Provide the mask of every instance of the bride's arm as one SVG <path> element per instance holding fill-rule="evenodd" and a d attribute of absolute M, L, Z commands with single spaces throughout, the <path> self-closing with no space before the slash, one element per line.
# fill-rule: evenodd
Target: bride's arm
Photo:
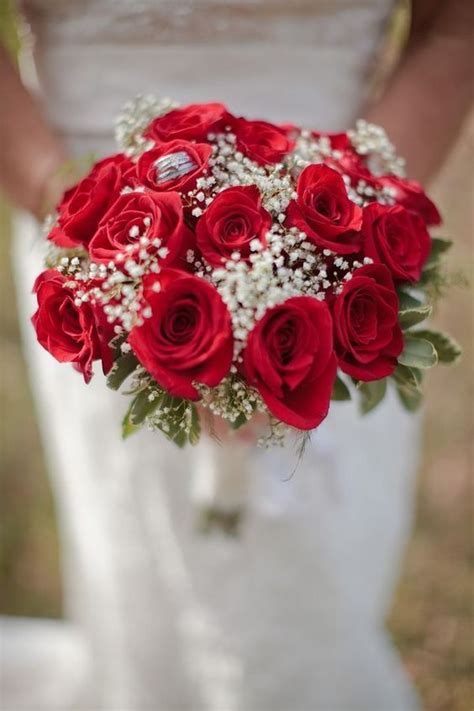
<path fill-rule="evenodd" d="M 413 13 L 410 37 L 405 54 L 381 100 L 367 112 L 367 119 L 383 126 L 401 154 L 406 157 L 409 176 L 424 182 L 430 180 L 441 165 L 458 133 L 464 117 L 469 109 L 473 98 L 473 67 L 472 58 L 474 15 L 474 3 L 466 0 L 413 0 Z"/>
<path fill-rule="evenodd" d="M 0 187 L 16 205 L 29 211 L 41 218 L 59 196 L 63 186 L 59 171 L 65 160 L 65 152 L 54 131 L 45 120 L 38 102 L 24 87 L 4 47 L 0 45 L 0 94 L 3 98 L 0 114 Z"/>

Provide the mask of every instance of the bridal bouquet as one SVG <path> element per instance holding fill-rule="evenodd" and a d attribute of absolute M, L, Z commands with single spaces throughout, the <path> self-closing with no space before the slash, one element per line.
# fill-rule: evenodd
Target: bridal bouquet
<path fill-rule="evenodd" d="M 360 120 L 348 133 L 329 134 L 235 117 L 220 102 L 179 107 L 171 102 L 142 97 L 127 105 L 115 129 L 120 152 L 96 163 L 84 179 L 66 192 L 47 226 L 49 245 L 47 267 L 34 284 L 38 308 L 33 318 L 38 340 L 58 361 L 71 363 L 90 382 L 93 361 L 101 361 L 108 385 L 116 391 L 125 384 L 129 405 L 123 421 L 124 437 L 144 424 L 163 433 L 179 445 L 199 440 L 200 418 L 208 412 L 224 418 L 233 429 L 243 426 L 259 411 L 269 419 L 265 441 L 281 442 L 288 427 L 304 432 L 317 427 L 327 416 L 331 400 L 346 400 L 357 394 L 366 413 L 383 399 L 389 380 L 409 411 L 420 404 L 423 370 L 457 358 L 460 349 L 448 336 L 419 325 L 428 318 L 441 280 L 439 261 L 451 242 L 430 236 L 428 226 L 440 224 L 440 214 L 418 184 L 404 178 L 403 162 L 381 128 Z"/>

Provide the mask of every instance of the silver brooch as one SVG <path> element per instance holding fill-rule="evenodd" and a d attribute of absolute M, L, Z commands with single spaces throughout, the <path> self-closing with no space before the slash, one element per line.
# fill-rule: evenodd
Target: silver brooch
<path fill-rule="evenodd" d="M 174 153 L 168 154 L 157 159 L 154 164 L 157 172 L 156 181 L 157 185 L 180 178 L 194 170 L 198 167 L 185 151 L 179 151 Z"/>

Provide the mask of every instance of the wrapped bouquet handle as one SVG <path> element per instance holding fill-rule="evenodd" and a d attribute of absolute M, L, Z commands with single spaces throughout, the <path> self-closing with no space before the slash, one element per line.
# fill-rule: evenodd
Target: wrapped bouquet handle
<path fill-rule="evenodd" d="M 162 433 L 180 446 L 199 441 L 201 426 L 197 403 L 223 418 L 233 430 L 245 425 L 257 412 L 264 416 L 267 424 L 262 443 L 282 442 L 288 427 L 307 434 L 325 419 L 332 399 L 360 398 L 362 412 L 370 411 L 383 399 L 387 387 L 394 387 L 409 411 L 419 407 L 423 372 L 439 362 L 452 362 L 461 354 L 458 345 L 446 335 L 423 326 L 442 283 L 442 257 L 451 242 L 429 234 L 429 227 L 440 225 L 440 214 L 420 185 L 404 177 L 404 164 L 382 129 L 361 120 L 347 133 L 332 134 L 234 116 L 221 102 L 178 107 L 175 103 L 143 96 L 127 105 L 116 126 L 119 152 L 96 163 L 84 178 L 66 192 L 48 223 L 47 269 L 35 281 L 38 308 L 32 320 L 40 343 L 59 361 L 70 363 L 90 381 L 94 361 L 100 361 L 110 387 L 124 390 L 129 401 L 121 429 L 125 438 L 144 425 Z M 212 507 L 223 491 L 213 474 L 220 468 L 225 491 L 222 503 L 227 512 L 239 508 L 245 487 L 244 444 L 232 461 L 204 441 L 201 453 L 208 463 L 206 476 L 197 474 L 195 494 Z"/>

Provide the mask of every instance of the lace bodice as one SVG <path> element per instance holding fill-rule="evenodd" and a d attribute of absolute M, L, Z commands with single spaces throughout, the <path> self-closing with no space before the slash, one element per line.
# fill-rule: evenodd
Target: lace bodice
<path fill-rule="evenodd" d="M 33 31 L 38 75 L 50 119 L 69 137 L 91 137 L 87 146 L 97 151 L 99 136 L 110 136 L 113 119 L 125 101 L 139 92 L 170 96 L 182 102 L 213 100 L 226 101 L 233 111 L 260 118 L 298 122 L 323 129 L 345 128 L 363 101 L 373 58 L 394 0 L 23 0 L 25 15 Z"/>
<path fill-rule="evenodd" d="M 370 35 L 372 22 L 379 15 L 384 19 L 388 4 L 385 0 L 364 0 L 357 2 L 350 0 L 96 0 L 26 0 L 24 4 L 31 21 L 44 40 L 51 42 L 89 43 L 106 42 L 178 44 L 183 42 L 197 44 L 237 44 L 259 42 L 293 43 L 296 39 L 298 44 L 311 45 L 322 43 L 326 45 L 346 40 L 348 24 L 353 28 L 355 18 L 361 28 L 365 26 L 367 39 Z"/>

